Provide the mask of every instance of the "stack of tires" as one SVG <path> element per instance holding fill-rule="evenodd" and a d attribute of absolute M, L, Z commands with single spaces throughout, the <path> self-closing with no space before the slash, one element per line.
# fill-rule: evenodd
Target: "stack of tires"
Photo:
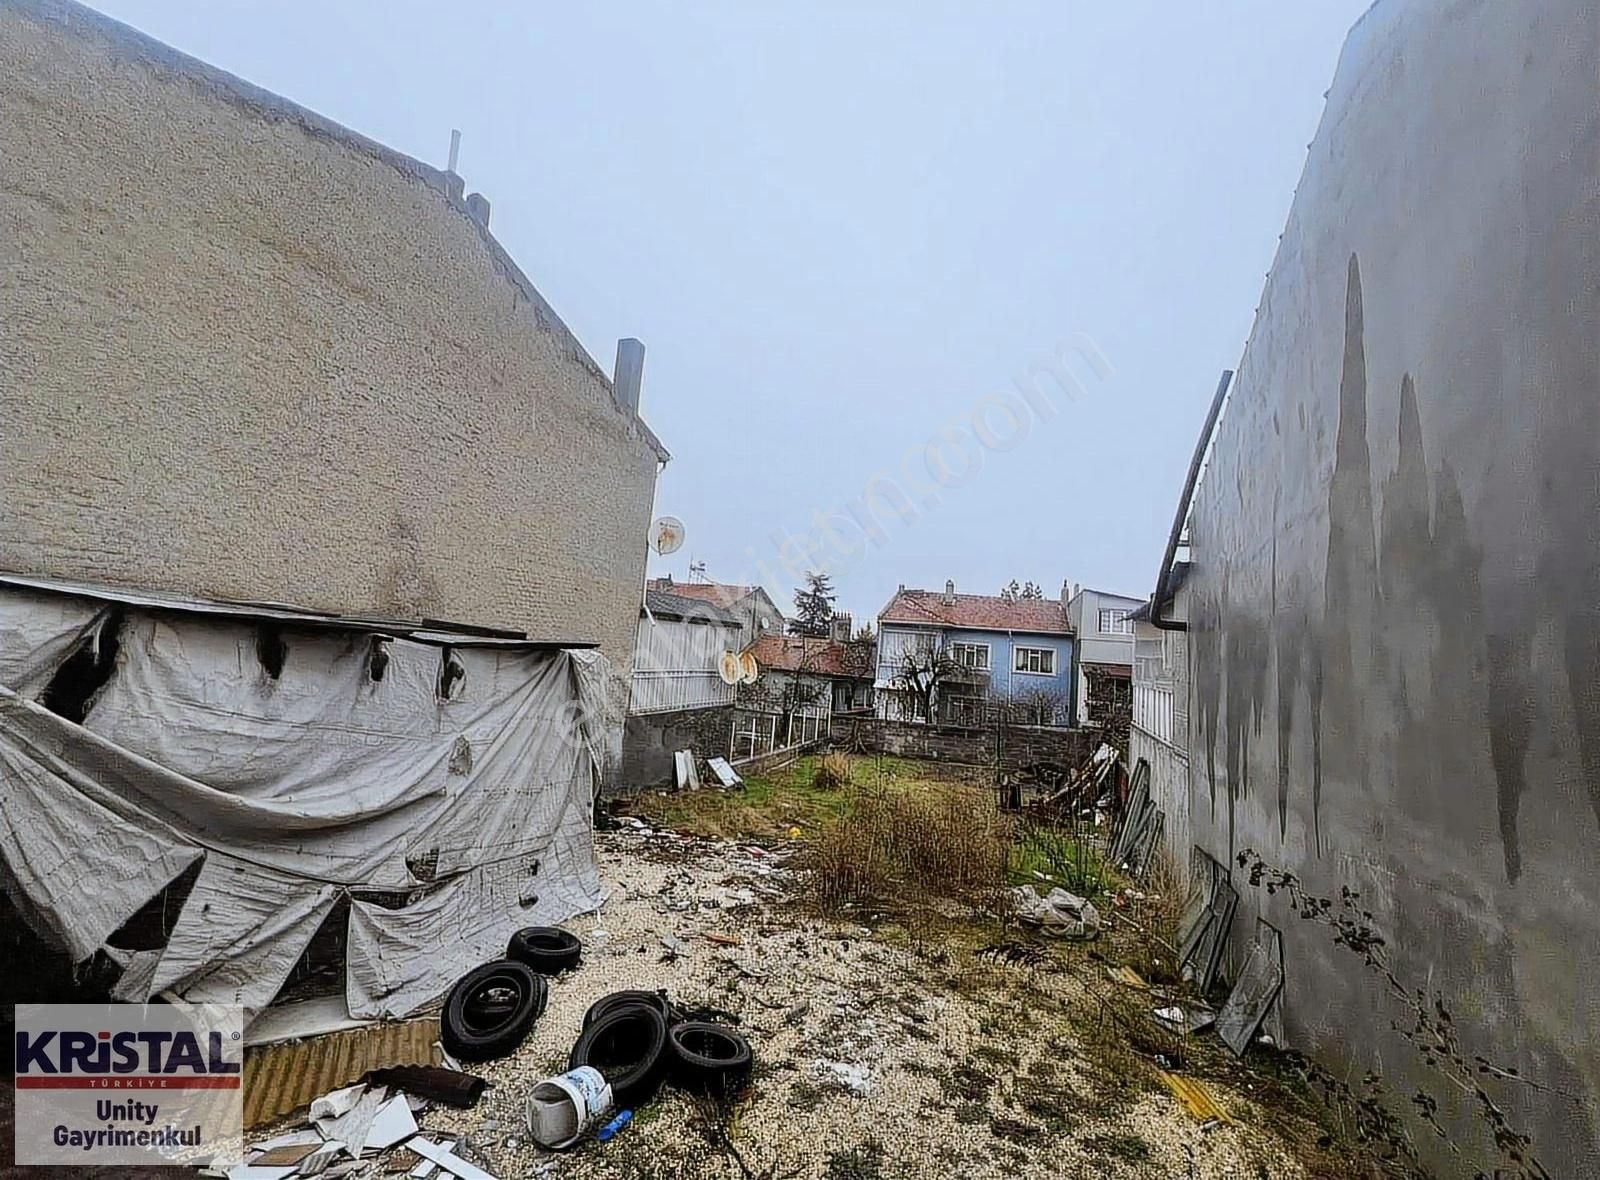
<path fill-rule="evenodd" d="M 575 966 L 581 957 L 581 943 L 575 935 L 554 927 L 531 927 L 518 930 L 510 939 L 506 958 L 482 965 L 460 978 L 448 993 L 441 1016 L 441 1044 L 457 1060 L 477 1062 L 506 1056 L 520 1045 L 546 1007 L 549 992 L 545 978 Z"/>
<path fill-rule="evenodd" d="M 598 1069 L 612 1086 L 617 1108 L 635 1109 L 652 1098 L 664 1081 L 691 1092 L 719 1098 L 730 1097 L 743 1088 L 752 1067 L 752 1053 L 747 1040 L 737 1031 L 723 1024 L 691 1019 L 663 993 L 632 990 L 612 993 L 599 999 L 584 1016 L 583 1029 L 569 1057 L 568 1069 L 586 1065 Z"/>
<path fill-rule="evenodd" d="M 581 1033 L 571 1052 L 568 1069 L 591 1065 L 607 1079 L 618 1109 L 635 1109 L 651 1099 L 664 1081 L 694 1093 L 721 1098 L 731 1097 L 745 1085 L 752 1067 L 751 1047 L 745 1037 L 727 1024 L 699 1017 L 720 1014 L 683 1011 L 663 992 L 625 990 L 602 997 L 586 1012 Z M 441 1017 L 441 1041 L 446 1051 L 460 1061 L 477 1062 L 505 1056 L 520 1046 L 547 1005 L 547 978 L 577 965 L 583 948 L 576 936 L 554 927 L 531 927 L 517 931 L 510 940 L 505 958 L 479 966 L 459 979 L 448 994 Z"/>

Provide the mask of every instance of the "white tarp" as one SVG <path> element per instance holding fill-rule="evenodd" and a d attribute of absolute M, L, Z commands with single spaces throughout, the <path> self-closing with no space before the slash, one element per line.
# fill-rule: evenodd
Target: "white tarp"
<path fill-rule="evenodd" d="M 34 697 L 44 688 L 52 674 L 74 649 L 95 635 L 99 624 L 108 612 L 104 603 L 76 597 L 11 589 L 0 592 L 0 683 L 22 695 Z"/>
<path fill-rule="evenodd" d="M 259 629 L 245 621 L 133 609 L 121 624 L 116 668 L 79 727 L 0 686 L 0 856 L 24 914 L 81 960 L 199 856 L 205 862 L 147 987 L 260 1008 L 275 994 L 315 932 L 341 898 L 350 897 L 346 999 L 352 1016 L 399 1016 L 438 996 L 456 976 L 496 954 L 519 925 L 554 922 L 597 906 L 601 895 L 592 847 L 593 726 L 604 714 L 604 669 L 594 653 L 470 646 L 448 649 L 403 639 L 382 640 L 382 677 L 376 676 L 370 633 L 280 626 L 286 656 L 276 678 L 262 664 Z M 1 668 L 22 670 L 36 692 L 77 644 L 100 641 L 97 610 L 67 611 L 54 597 L 0 589 Z M 463 673 L 443 700 L 439 671 L 447 658 Z"/>

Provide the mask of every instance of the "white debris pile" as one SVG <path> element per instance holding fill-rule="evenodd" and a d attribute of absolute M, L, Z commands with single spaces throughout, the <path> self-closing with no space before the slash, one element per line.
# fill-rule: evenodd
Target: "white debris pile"
<path fill-rule="evenodd" d="M 244 1162 L 226 1170 L 201 1169 L 200 1175 L 236 1180 L 290 1180 L 297 1177 L 320 1177 L 324 1180 L 367 1180 L 371 1177 L 403 1174 L 416 1180 L 496 1180 L 491 1173 L 457 1153 L 468 1148 L 455 1138 L 422 1134 L 416 1115 L 429 1109 L 429 1102 L 382 1085 L 359 1083 L 317 1097 L 306 1116 L 310 1126 L 254 1143 L 246 1150 Z"/>

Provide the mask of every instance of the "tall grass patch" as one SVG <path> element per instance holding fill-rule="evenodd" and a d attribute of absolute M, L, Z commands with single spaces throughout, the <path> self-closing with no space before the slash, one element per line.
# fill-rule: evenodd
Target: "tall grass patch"
<path fill-rule="evenodd" d="M 981 908 L 996 909 L 1006 888 L 1012 834 L 1010 821 L 999 809 L 994 792 L 951 783 L 900 784 L 890 781 L 846 786 L 843 814 L 820 829 L 806 854 L 814 897 L 824 908 L 837 910 L 852 906 L 874 906 L 900 911 L 934 898 L 946 898 Z"/>

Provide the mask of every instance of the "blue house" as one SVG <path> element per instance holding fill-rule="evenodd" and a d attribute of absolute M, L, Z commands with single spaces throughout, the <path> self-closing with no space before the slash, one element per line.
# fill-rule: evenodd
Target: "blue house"
<path fill-rule="evenodd" d="M 1070 719 L 1074 637 L 1062 601 L 956 593 L 953 581 L 942 592 L 901 588 L 878 615 L 877 713 L 884 718 L 967 725 L 978 721 L 984 700 L 999 700 L 1030 706 L 1041 724 L 1068 724 Z"/>

